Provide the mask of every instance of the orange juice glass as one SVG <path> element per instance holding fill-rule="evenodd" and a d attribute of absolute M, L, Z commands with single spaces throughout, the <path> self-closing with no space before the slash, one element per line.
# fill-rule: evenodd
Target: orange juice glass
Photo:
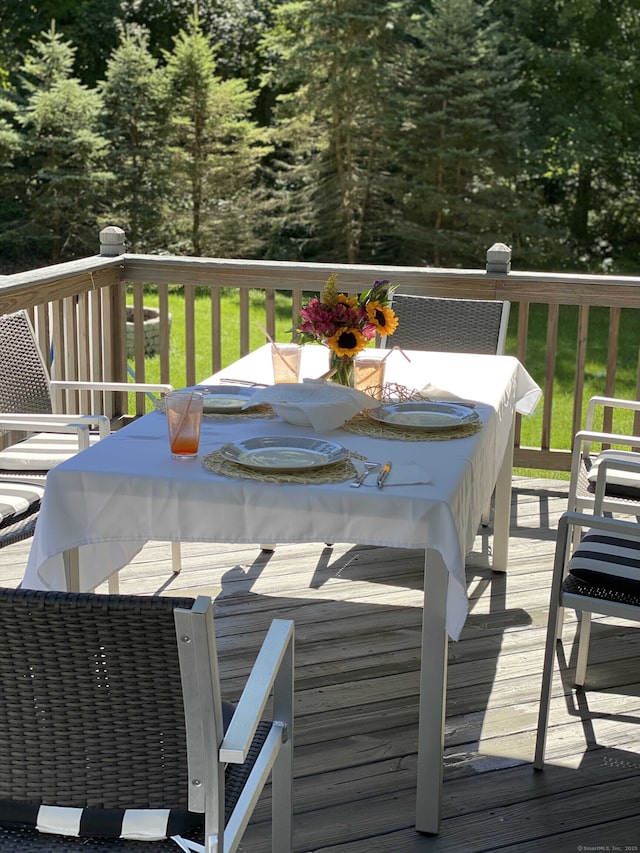
<path fill-rule="evenodd" d="M 379 357 L 365 353 L 361 353 L 354 358 L 354 387 L 358 390 L 365 392 L 376 399 L 381 401 L 385 377 L 385 365 L 383 354 Z"/>
<path fill-rule="evenodd" d="M 192 459 L 197 458 L 203 409 L 203 394 L 199 392 L 186 390 L 178 390 L 166 395 L 166 410 L 171 454 L 174 458 L 183 459 Z"/>

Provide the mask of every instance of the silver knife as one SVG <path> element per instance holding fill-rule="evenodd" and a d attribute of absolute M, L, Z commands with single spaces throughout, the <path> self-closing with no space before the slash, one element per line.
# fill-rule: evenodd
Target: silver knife
<path fill-rule="evenodd" d="M 385 463 L 385 464 L 380 471 L 377 477 L 377 484 L 378 488 L 382 489 L 385 482 L 391 470 L 392 466 L 392 461 L 390 460 Z"/>

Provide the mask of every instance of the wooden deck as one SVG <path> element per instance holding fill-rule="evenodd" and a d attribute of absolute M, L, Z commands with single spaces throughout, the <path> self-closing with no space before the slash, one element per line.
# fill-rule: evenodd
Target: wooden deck
<path fill-rule="evenodd" d="M 638 851 L 640 844 L 640 744 L 637 725 L 640 720 L 640 631 L 605 620 L 594 622 L 586 692 L 570 692 L 575 614 L 568 614 L 562 651 L 565 677 L 554 680 L 546 770 L 536 774 L 532 765 L 552 556 L 557 518 L 566 506 L 566 483 L 518 478 L 514 482 L 510 571 L 505 577 L 487 569 L 491 536 L 479 535 L 466 564 L 471 611 L 460 642 L 450 644 L 442 824 L 439 837 L 420 836 L 414 829 L 418 681 L 423 561 L 422 552 L 344 545 L 282 545 L 272 554 L 261 553 L 257 546 L 186 545 L 184 572 L 172 577 L 167 543 L 150 543 L 121 575 L 121 591 L 151 594 L 186 590 L 214 594 L 222 673 L 228 698 L 235 699 L 272 617 L 294 618 L 296 626 L 295 850 L 329 853 L 412 853 L 416 851 L 596 851 Z M 261 853 L 269 849 L 268 794 L 264 795 L 241 850 Z M 29 543 L 0 551 L 0 580 L 9 587 L 19 584 Z"/>

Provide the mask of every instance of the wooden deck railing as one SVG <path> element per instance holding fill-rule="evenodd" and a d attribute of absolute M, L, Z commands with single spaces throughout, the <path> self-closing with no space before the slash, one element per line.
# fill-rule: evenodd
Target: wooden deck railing
<path fill-rule="evenodd" d="M 498 243 L 487 252 L 485 269 L 467 270 L 385 266 L 318 264 L 126 254 L 122 230 L 111 227 L 101 232 L 101 255 L 0 278 L 0 314 L 27 308 L 34 321 L 41 347 L 54 378 L 121 381 L 127 378 L 125 321 L 126 287 L 131 286 L 136 330 L 134 368 L 137 381 L 146 381 L 142 323 L 145 285 L 157 288 L 160 317 L 160 381 L 180 384 L 172 375 L 169 354 L 168 285 L 184 286 L 186 383 L 190 385 L 205 377 L 196 375 L 195 352 L 208 352 L 211 374 L 222 367 L 221 328 L 221 296 L 224 288 L 239 290 L 239 334 L 234 358 L 249 352 L 249 296 L 255 290 L 264 293 L 264 327 L 275 337 L 275 294 L 281 290 L 291 293 L 292 321 L 297 318 L 304 292 L 319 292 L 331 272 L 338 272 L 341 287 L 353 292 L 369 287 L 375 279 L 388 278 L 402 291 L 435 296 L 510 300 L 515 340 L 514 354 L 529 368 L 529 321 L 532 305 L 546 305 L 546 333 L 544 369 L 533 373 L 544 391 L 539 438 L 522 448 L 519 427 L 516 436 L 515 466 L 544 470 L 569 470 L 569 446 L 554 446 L 555 421 L 554 390 L 561 337 L 561 306 L 577 306 L 571 435 L 581 427 L 587 367 L 601 373 L 599 393 L 616 396 L 622 310 L 640 310 L 640 277 L 519 272 L 510 271 L 510 249 Z M 608 348 L 597 365 L 588 362 L 590 308 L 607 308 Z M 211 334 L 206 341 L 197 339 L 195 317 L 196 287 L 211 291 Z M 97 403 L 113 418 L 126 411 L 126 395 L 109 394 Z M 640 390 L 640 371 L 637 362 L 632 366 L 636 397 Z M 86 400 L 68 399 L 72 411 L 86 409 Z M 144 411 L 144 399 L 136 403 L 137 412 Z"/>

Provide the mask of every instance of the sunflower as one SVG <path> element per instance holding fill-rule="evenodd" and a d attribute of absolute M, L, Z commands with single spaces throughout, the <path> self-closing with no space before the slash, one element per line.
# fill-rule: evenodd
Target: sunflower
<path fill-rule="evenodd" d="M 356 307 L 358 301 L 357 297 L 350 297 L 343 293 L 339 293 L 337 297 L 337 302 L 348 306 L 352 308 Z"/>
<path fill-rule="evenodd" d="M 358 353 L 366 347 L 367 341 L 359 328 L 343 326 L 336 331 L 335 334 L 327 339 L 327 343 L 331 350 L 339 357 L 352 357 Z"/>
<path fill-rule="evenodd" d="M 383 305 L 380 302 L 374 301 L 366 304 L 367 316 L 370 322 L 376 327 L 376 331 L 381 335 L 392 335 L 395 331 L 398 325 L 398 319 L 391 308 Z"/>

